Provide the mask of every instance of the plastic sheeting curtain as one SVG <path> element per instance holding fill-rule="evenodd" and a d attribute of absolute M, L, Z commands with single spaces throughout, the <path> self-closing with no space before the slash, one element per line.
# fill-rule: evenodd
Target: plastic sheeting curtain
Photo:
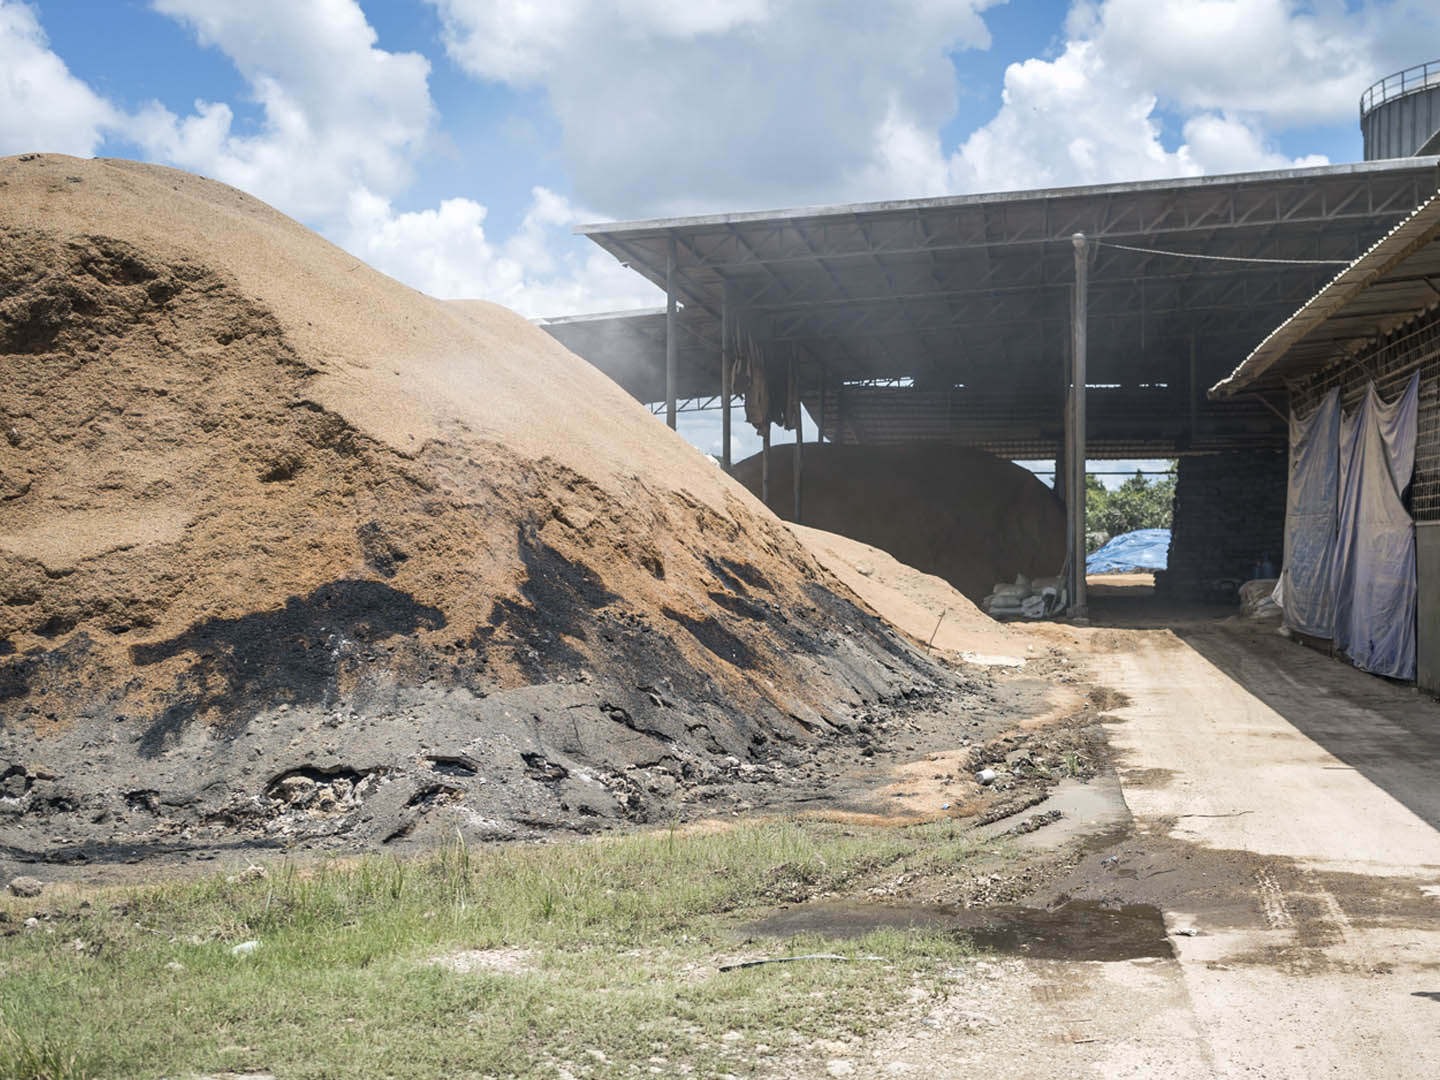
<path fill-rule="evenodd" d="M 1368 385 L 1363 400 L 1342 424 L 1335 574 L 1335 647 L 1363 670 L 1407 680 L 1415 677 L 1416 550 L 1414 524 L 1401 499 L 1413 473 L 1418 399 L 1418 372 L 1398 399 L 1387 405 L 1380 400 L 1373 383 Z"/>
<path fill-rule="evenodd" d="M 1307 635 L 1331 640 L 1358 668 L 1406 680 L 1414 678 L 1416 581 L 1414 525 L 1401 499 L 1413 473 L 1418 397 L 1418 372 L 1401 396 L 1389 405 L 1381 401 L 1372 382 L 1354 411 L 1341 414 L 1338 389 L 1330 392 L 1310 416 L 1302 421 L 1291 415 L 1283 596 L 1286 626 Z"/>
<path fill-rule="evenodd" d="M 1340 422 L 1339 390 L 1332 390 L 1310 416 L 1302 421 L 1290 413 L 1290 463 L 1285 526 L 1282 593 L 1285 623 L 1293 630 L 1312 637 L 1328 639 L 1333 635 L 1335 618 L 1333 585 L 1337 527 L 1337 505 Z"/>

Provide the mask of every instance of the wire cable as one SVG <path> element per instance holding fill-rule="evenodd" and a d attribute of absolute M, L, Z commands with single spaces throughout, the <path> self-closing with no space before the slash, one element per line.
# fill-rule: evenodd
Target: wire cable
<path fill-rule="evenodd" d="M 1282 259 L 1215 255 L 1189 252 L 1181 252 L 1155 248 L 1146 248 L 1103 241 L 1091 240 L 1094 245 L 1151 255 L 1159 255 L 1208 261 L 1239 263 L 1302 266 L 1349 266 L 1353 260 L 1346 259 L 1334 260 L 1308 259 Z"/>

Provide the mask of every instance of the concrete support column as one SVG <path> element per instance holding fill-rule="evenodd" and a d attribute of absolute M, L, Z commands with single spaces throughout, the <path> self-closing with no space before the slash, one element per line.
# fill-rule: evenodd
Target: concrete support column
<path fill-rule="evenodd" d="M 1072 347 L 1071 436 L 1067 462 L 1070 470 L 1069 490 L 1074 508 L 1072 517 L 1072 573 L 1073 587 L 1071 610 L 1073 616 L 1082 618 L 1088 615 L 1086 588 L 1086 516 L 1085 512 L 1086 442 L 1086 376 L 1088 321 L 1088 243 L 1084 233 L 1075 233 L 1072 238 L 1075 252 L 1075 286 L 1072 325 Z"/>
<path fill-rule="evenodd" d="M 818 385 L 817 443 L 823 443 L 825 438 L 826 396 L 828 388 L 828 381 L 826 369 L 823 364 L 819 366 Z"/>
<path fill-rule="evenodd" d="M 789 391 L 788 396 L 791 406 L 795 432 L 795 442 L 793 456 L 792 492 L 793 498 L 793 520 L 798 523 L 802 523 L 802 471 L 803 446 L 803 409 L 800 399 L 800 385 L 798 349 L 792 342 L 789 372 Z"/>
<path fill-rule="evenodd" d="M 1061 353 L 1061 373 L 1059 403 L 1062 433 L 1055 459 L 1054 489 L 1057 495 L 1066 506 L 1066 533 L 1068 550 L 1068 538 L 1074 533 L 1070 514 L 1073 509 L 1073 502 L 1069 497 L 1068 449 L 1071 439 L 1071 386 L 1072 374 L 1070 357 L 1071 339 L 1067 334 Z M 1062 576 L 1068 577 L 1069 569 L 1068 565 L 1062 569 Z M 1073 313 L 1073 295 L 1071 305 Z"/>
<path fill-rule="evenodd" d="M 677 350 L 678 346 L 676 321 L 677 315 L 677 304 L 675 280 L 676 274 L 676 242 L 673 236 L 668 241 L 666 275 L 666 423 L 673 431 L 677 426 Z"/>
<path fill-rule="evenodd" d="M 730 325 L 729 300 L 729 289 L 727 284 L 722 294 L 721 319 L 721 389 L 722 411 L 722 467 L 727 474 L 731 471 L 732 463 L 731 403 L 733 389 L 733 337 Z"/>
<path fill-rule="evenodd" d="M 1187 446 L 1193 447 L 1196 439 L 1198 423 L 1198 409 L 1200 390 L 1197 384 L 1197 354 L 1195 337 L 1192 333 L 1189 338 L 1188 419 Z"/>

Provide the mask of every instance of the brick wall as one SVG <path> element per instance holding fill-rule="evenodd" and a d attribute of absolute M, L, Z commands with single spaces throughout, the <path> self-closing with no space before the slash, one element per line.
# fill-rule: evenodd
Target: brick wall
<path fill-rule="evenodd" d="M 1288 462 L 1286 451 L 1238 451 L 1179 458 L 1168 570 L 1156 575 L 1157 590 L 1170 595 L 1192 598 L 1208 594 L 1217 580 L 1249 580 L 1256 562 L 1267 554 L 1278 572 L 1283 552 L 1284 517 Z"/>
<path fill-rule="evenodd" d="M 1440 306 L 1400 327 L 1350 361 L 1331 367 L 1292 387 L 1291 406 L 1301 416 L 1307 415 L 1333 387 L 1340 386 L 1342 406 L 1347 410 L 1355 406 L 1368 382 L 1374 381 L 1383 400 L 1392 400 L 1400 394 L 1417 368 L 1420 373 L 1415 471 L 1407 504 L 1416 521 L 1440 521 Z"/>

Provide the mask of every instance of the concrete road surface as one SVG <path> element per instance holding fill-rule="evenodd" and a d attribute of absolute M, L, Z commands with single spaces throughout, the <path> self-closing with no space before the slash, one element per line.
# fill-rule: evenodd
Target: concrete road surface
<path fill-rule="evenodd" d="M 1094 677 L 1129 698 L 1107 725 L 1133 827 L 1129 835 L 1088 857 L 1041 902 L 1073 898 L 1111 904 L 1154 904 L 1162 913 L 1174 956 L 1098 962 L 1010 957 L 955 974 L 955 992 L 921 1021 L 855 1047 L 839 1047 L 824 1068 L 833 1075 L 955 1077 L 1438 1078 L 1440 1062 L 1440 706 L 1411 690 L 1368 676 L 1237 620 L 1181 622 L 1175 629 L 1095 629 L 1078 632 Z"/>

